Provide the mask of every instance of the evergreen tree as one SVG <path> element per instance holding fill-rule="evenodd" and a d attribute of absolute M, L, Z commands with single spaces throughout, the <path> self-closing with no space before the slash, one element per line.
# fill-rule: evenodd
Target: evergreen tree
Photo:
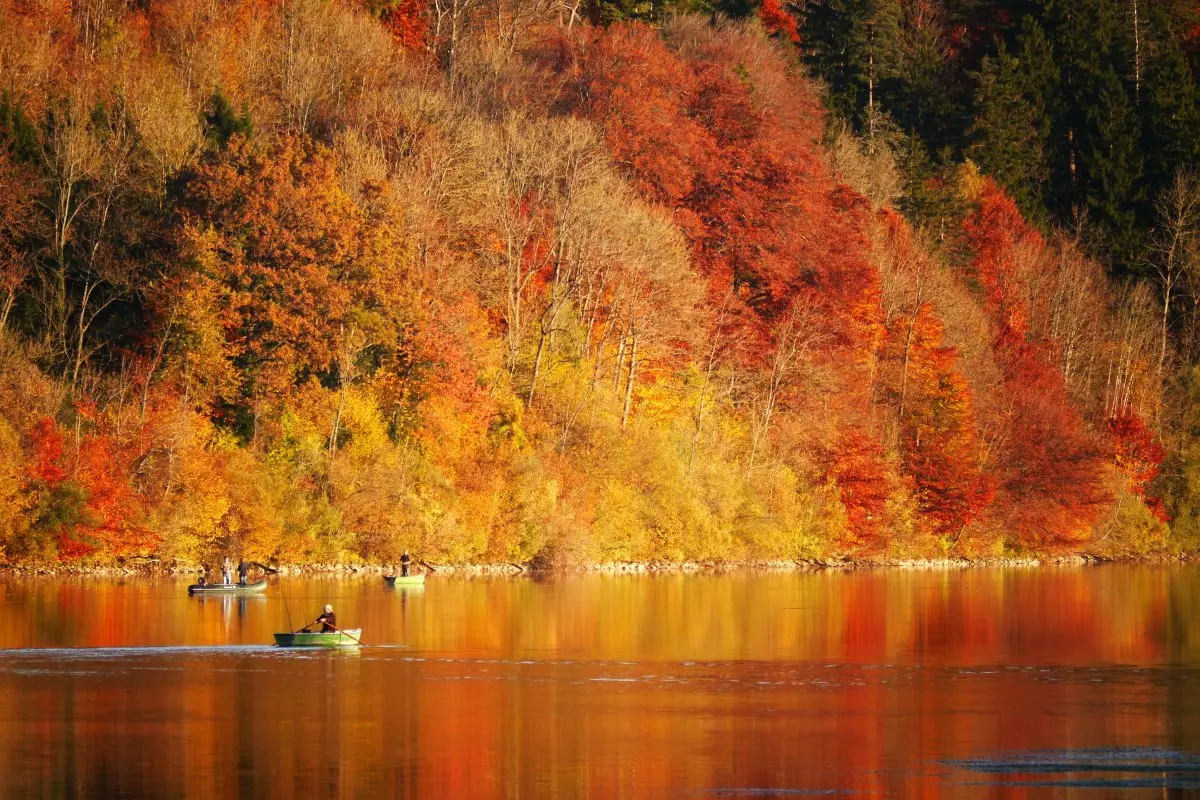
<path fill-rule="evenodd" d="M 1105 240 L 1112 249 L 1113 262 L 1118 269 L 1127 268 L 1137 259 L 1138 234 L 1136 212 L 1147 196 L 1142 178 L 1143 158 L 1139 145 L 1140 131 L 1130 100 L 1112 68 L 1098 74 L 1094 101 L 1083 106 L 1079 140 L 1080 160 L 1079 199 L 1104 234 Z"/>
<path fill-rule="evenodd" d="M 1161 11 L 1152 16 L 1149 37 L 1153 46 L 1147 63 L 1141 111 L 1144 119 L 1142 149 L 1146 156 L 1146 183 L 1151 194 L 1155 195 L 1170 184 L 1178 170 L 1200 168 L 1200 95 L 1195 74 L 1182 47 L 1180 33 L 1175 30 L 1170 17 Z"/>
<path fill-rule="evenodd" d="M 205 136 L 213 150 L 224 150 L 233 136 L 238 135 L 248 138 L 253 137 L 253 125 L 247 105 L 243 104 L 242 113 L 237 116 L 228 100 L 219 89 L 213 93 L 204 119 L 205 125 Z"/>
<path fill-rule="evenodd" d="M 1056 150 L 1051 179 L 1067 189 L 1068 206 L 1055 209 L 1064 218 L 1077 211 L 1086 211 L 1109 247 L 1113 267 L 1121 271 L 1135 261 L 1138 236 L 1136 210 L 1145 197 L 1139 120 L 1134 112 L 1132 85 L 1124 80 L 1132 67 L 1130 30 L 1123 24 L 1122 8 L 1113 0 L 1052 0 L 1047 13 L 1062 73 L 1061 111 L 1055 125 Z"/>
<path fill-rule="evenodd" d="M 956 75 L 956 63 L 949 58 L 950 44 L 946 27 L 951 21 L 929 10 L 931 5 L 917 3 L 907 5 L 898 40 L 895 72 L 885 84 L 884 97 L 887 109 L 905 131 L 921 136 L 930 150 L 938 151 L 947 146 L 957 149 L 963 144 L 961 135 L 970 114 L 963 106 L 965 98 Z"/>
<path fill-rule="evenodd" d="M 871 136 L 874 121 L 883 115 L 881 85 L 892 80 L 897 75 L 897 57 L 900 26 L 900 6 L 898 0 L 821 0 L 810 7 L 805 16 L 802 38 L 805 43 L 806 57 L 813 68 L 829 85 L 829 105 L 834 113 L 850 121 L 861 132 Z"/>
<path fill-rule="evenodd" d="M 1029 98 L 1027 75 L 1020 62 L 1001 45 L 995 58 L 985 58 L 977 79 L 978 85 L 974 99 L 975 117 L 968 134 L 971 140 L 966 154 L 987 174 L 995 178 L 1019 204 L 1026 215 L 1035 218 L 1041 216 L 1042 189 L 1048 177 L 1039 113 Z"/>
<path fill-rule="evenodd" d="M 34 163 L 39 160 L 38 133 L 36 126 L 28 120 L 19 104 L 13 100 L 8 90 L 0 93 L 0 147 L 4 147 L 17 162 Z"/>

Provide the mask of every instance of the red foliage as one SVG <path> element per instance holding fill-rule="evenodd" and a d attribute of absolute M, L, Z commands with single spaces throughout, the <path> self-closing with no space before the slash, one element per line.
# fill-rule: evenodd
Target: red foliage
<path fill-rule="evenodd" d="M 882 448 L 862 430 L 850 428 L 841 432 L 831 457 L 829 473 L 838 486 L 842 503 L 845 508 L 850 529 L 858 546 L 867 549 L 878 548 L 885 539 L 886 507 L 891 487 L 888 468 Z"/>
<path fill-rule="evenodd" d="M 425 50 L 428 42 L 429 30 L 428 20 L 425 14 L 426 5 L 416 0 L 399 0 L 381 13 L 381 19 L 395 42 L 408 51 L 417 52 Z"/>
<path fill-rule="evenodd" d="M 1025 544 L 1047 547 L 1070 545 L 1086 539 L 1094 522 L 1113 498 L 1105 480 L 1106 464 L 1100 444 L 1070 400 L 1063 375 L 1054 360 L 1051 343 L 1032 338 L 1027 323 L 1028 313 L 1014 284 L 1020 277 L 1015 258 L 1043 257 L 1044 241 L 1022 218 L 1013 201 L 990 179 L 986 179 L 963 228 L 974 253 L 973 265 L 986 295 L 993 328 L 993 346 L 1011 405 L 1007 448 L 998 458 L 1000 503 L 1011 531 Z"/>
<path fill-rule="evenodd" d="M 758 13 L 763 24 L 769 32 L 784 37 L 793 44 L 800 44 L 800 37 L 796 19 L 784 9 L 780 0 L 763 0 Z"/>
<path fill-rule="evenodd" d="M 783 97 L 757 90 L 741 68 L 744 42 L 715 37 L 686 60 L 669 49 L 651 28 L 639 25 L 617 25 L 597 33 L 578 53 L 564 54 L 562 68 L 574 71 L 577 110 L 601 124 L 610 149 L 634 185 L 653 201 L 671 209 L 690 242 L 696 266 L 708 278 L 710 307 L 724 307 L 732 287 L 736 308 L 724 308 L 749 341 L 765 340 L 765 331 L 799 293 L 812 291 L 827 308 L 827 358 L 844 369 L 864 365 L 880 339 L 879 279 L 865 259 L 867 247 L 862 233 L 869 209 L 864 199 L 835 182 L 818 144 L 822 129 L 818 99 L 792 83 Z M 769 362 L 771 352 L 753 346 L 744 350 L 753 359 Z M 847 382 L 852 397 L 866 385 L 864 374 Z"/>
<path fill-rule="evenodd" d="M 1159 474 L 1166 452 L 1164 447 L 1154 439 L 1153 433 L 1136 413 L 1131 411 L 1125 415 L 1107 420 L 1107 428 L 1114 444 L 1114 462 L 1119 470 L 1129 478 L 1130 490 L 1145 501 L 1146 505 L 1164 522 L 1169 520 L 1160 498 L 1148 494 L 1149 486 Z"/>
<path fill-rule="evenodd" d="M 39 420 L 35 425 L 29 436 L 33 455 L 27 473 L 29 479 L 53 486 L 63 481 L 68 473 L 62 468 L 63 438 L 53 420 L 47 417 Z"/>
<path fill-rule="evenodd" d="M 56 540 L 59 560 L 68 561 L 98 552 L 108 555 L 117 555 L 152 546 L 157 538 L 135 521 L 142 516 L 142 502 L 128 481 L 130 458 L 110 437 L 94 433 L 80 438 L 77 453 L 64 453 L 65 437 L 52 419 L 44 418 L 37 422 L 28 437 L 33 454 L 26 471 L 26 489 L 43 494 L 43 507 L 48 510 L 45 523 Z M 82 506 L 78 517 L 72 510 L 72 498 L 77 495 L 81 498 Z M 87 411 L 89 404 L 83 400 L 80 405 Z"/>

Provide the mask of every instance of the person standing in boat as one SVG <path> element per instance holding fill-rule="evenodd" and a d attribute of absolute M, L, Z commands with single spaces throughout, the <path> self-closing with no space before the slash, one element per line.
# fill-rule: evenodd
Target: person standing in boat
<path fill-rule="evenodd" d="M 249 562 L 245 561 L 244 556 L 240 561 L 237 569 L 239 578 L 239 585 L 246 586 L 248 575 L 251 569 Z"/>
<path fill-rule="evenodd" d="M 407 550 L 405 550 L 400 560 L 402 577 L 407 577 L 409 574 L 411 560 L 412 560 Z"/>
<path fill-rule="evenodd" d="M 222 570 L 223 582 L 226 586 L 232 583 L 232 566 L 230 558 L 227 555 L 222 562 Z"/>

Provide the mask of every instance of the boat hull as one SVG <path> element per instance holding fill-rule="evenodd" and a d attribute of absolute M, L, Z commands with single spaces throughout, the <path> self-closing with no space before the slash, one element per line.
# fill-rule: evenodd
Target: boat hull
<path fill-rule="evenodd" d="M 404 576 L 384 576 L 385 582 L 390 586 L 409 586 L 422 585 L 425 583 L 426 573 Z"/>
<path fill-rule="evenodd" d="M 207 595 L 252 594 L 264 592 L 269 584 L 266 579 L 243 585 L 235 583 L 227 584 L 209 584 L 201 585 L 197 584 L 189 585 L 188 590 L 189 595 Z"/>
<path fill-rule="evenodd" d="M 343 648 L 360 646 L 361 629 L 349 629 L 339 632 L 291 633 L 275 633 L 274 637 L 278 646 L 285 647 Z"/>

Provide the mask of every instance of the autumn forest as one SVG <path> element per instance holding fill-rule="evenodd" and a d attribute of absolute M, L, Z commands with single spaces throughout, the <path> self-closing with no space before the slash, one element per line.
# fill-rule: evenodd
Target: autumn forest
<path fill-rule="evenodd" d="M 1200 7 L 1176 0 L 722 0 L 0 0 L 0 561 L 11 565 L 151 559 L 209 563 L 227 553 L 283 562 L 390 562 L 405 548 L 433 562 L 746 561 L 834 557 L 1008 557 L 1079 552 L 1111 557 L 1192 553 L 1200 541 Z"/>

